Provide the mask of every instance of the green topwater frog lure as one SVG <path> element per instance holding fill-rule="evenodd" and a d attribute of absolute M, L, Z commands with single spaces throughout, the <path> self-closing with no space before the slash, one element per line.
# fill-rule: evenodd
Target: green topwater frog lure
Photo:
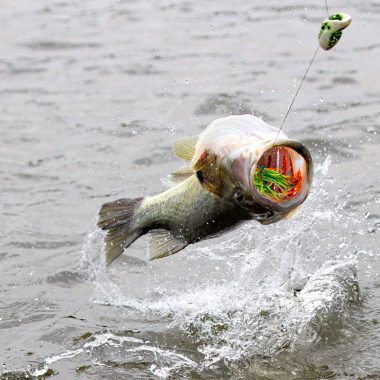
<path fill-rule="evenodd" d="M 298 194 L 302 183 L 302 173 L 299 171 L 294 171 L 292 166 L 287 165 L 284 161 L 281 165 L 276 165 L 273 167 L 269 167 L 259 164 L 254 174 L 253 181 L 258 191 L 264 196 L 277 202 L 287 201 Z M 274 140 L 273 147 L 280 133 L 302 85 L 315 58 L 320 47 L 325 50 L 329 50 L 335 46 L 341 38 L 343 30 L 350 25 L 352 20 L 351 16 L 345 13 L 338 13 L 330 15 L 328 8 L 327 1 L 325 1 L 328 18 L 323 21 L 318 36 L 319 45 L 314 54 L 296 92 Z"/>
<path fill-rule="evenodd" d="M 319 44 L 321 48 L 325 50 L 329 50 L 335 46 L 340 39 L 342 35 L 342 30 L 349 26 L 351 24 L 352 18 L 348 14 L 342 13 L 336 13 L 335 15 L 330 15 L 327 19 L 323 21 L 318 37 Z"/>

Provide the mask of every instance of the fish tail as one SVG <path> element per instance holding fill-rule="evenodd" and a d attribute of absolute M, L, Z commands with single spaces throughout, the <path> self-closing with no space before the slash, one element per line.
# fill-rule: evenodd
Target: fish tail
<path fill-rule="evenodd" d="M 130 245 L 139 237 L 144 234 L 141 229 L 135 227 L 134 218 L 136 212 L 143 198 L 130 199 L 126 198 L 103 204 L 99 212 L 98 227 L 108 232 L 105 238 L 106 261 L 108 265 L 113 261 Z"/>

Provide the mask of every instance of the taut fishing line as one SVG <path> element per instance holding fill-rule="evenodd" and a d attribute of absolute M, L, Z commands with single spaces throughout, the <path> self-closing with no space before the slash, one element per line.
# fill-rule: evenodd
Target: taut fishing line
<path fill-rule="evenodd" d="M 325 4 L 327 13 L 327 17 L 329 17 L 329 10 L 327 2 L 327 0 L 325 0 Z"/>
<path fill-rule="evenodd" d="M 318 36 L 318 45 L 311 59 L 289 106 L 273 141 L 272 148 L 266 151 L 260 159 L 253 176 L 253 182 L 259 193 L 267 199 L 273 202 L 284 204 L 291 202 L 296 203 L 302 193 L 306 191 L 303 187 L 308 183 L 306 179 L 309 175 L 307 167 L 303 163 L 303 157 L 290 147 L 282 144 L 276 145 L 277 140 L 289 115 L 292 108 L 320 48 L 328 50 L 336 45 L 342 35 L 342 30 L 346 28 L 351 22 L 351 17 L 343 13 L 337 13 L 330 16 L 327 0 L 325 0 L 325 4 L 327 17 L 322 23 Z"/>
<path fill-rule="evenodd" d="M 349 26 L 352 20 L 352 19 L 348 14 L 342 13 L 337 13 L 333 15 L 330 15 L 327 0 L 325 0 L 325 4 L 327 15 L 327 19 L 323 22 L 318 36 L 319 44 L 310 62 L 294 96 L 282 121 L 280 127 L 276 136 L 273 142 L 273 146 L 274 146 L 280 133 L 291 110 L 302 86 L 310 69 L 313 64 L 320 47 L 325 50 L 329 50 L 336 45 L 342 35 L 342 30 Z"/>
<path fill-rule="evenodd" d="M 285 115 L 285 116 L 282 121 L 280 127 L 274 140 L 273 145 L 274 146 L 279 135 L 290 112 L 298 94 L 311 67 L 314 61 L 319 49 L 319 44 L 311 60 L 303 77 L 299 86 Z"/>

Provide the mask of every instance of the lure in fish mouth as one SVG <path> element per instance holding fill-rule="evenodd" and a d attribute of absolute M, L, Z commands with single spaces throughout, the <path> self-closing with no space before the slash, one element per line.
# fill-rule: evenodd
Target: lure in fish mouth
<path fill-rule="evenodd" d="M 215 120 L 197 137 L 181 140 L 175 144 L 175 153 L 188 163 L 171 174 L 174 185 L 166 191 L 152 197 L 129 199 L 120 199 L 103 205 L 99 212 L 98 226 L 107 232 L 105 238 L 106 260 L 109 264 L 115 259 L 131 244 L 141 236 L 149 232 L 151 236 L 149 250 L 151 259 L 161 258 L 180 251 L 188 245 L 234 227 L 244 221 L 254 219 L 263 224 L 270 224 L 289 217 L 307 198 L 312 180 L 312 158 L 307 148 L 300 142 L 288 139 L 284 134 L 255 116 L 249 115 L 238 115 Z"/>

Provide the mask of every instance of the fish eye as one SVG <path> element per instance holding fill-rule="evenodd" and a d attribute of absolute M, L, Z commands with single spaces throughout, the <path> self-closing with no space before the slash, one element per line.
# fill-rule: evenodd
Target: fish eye
<path fill-rule="evenodd" d="M 197 172 L 196 170 L 196 175 L 198 179 L 200 182 L 201 183 L 205 182 L 204 181 L 204 177 L 202 172 L 200 171 L 202 170 L 198 170 Z"/>

